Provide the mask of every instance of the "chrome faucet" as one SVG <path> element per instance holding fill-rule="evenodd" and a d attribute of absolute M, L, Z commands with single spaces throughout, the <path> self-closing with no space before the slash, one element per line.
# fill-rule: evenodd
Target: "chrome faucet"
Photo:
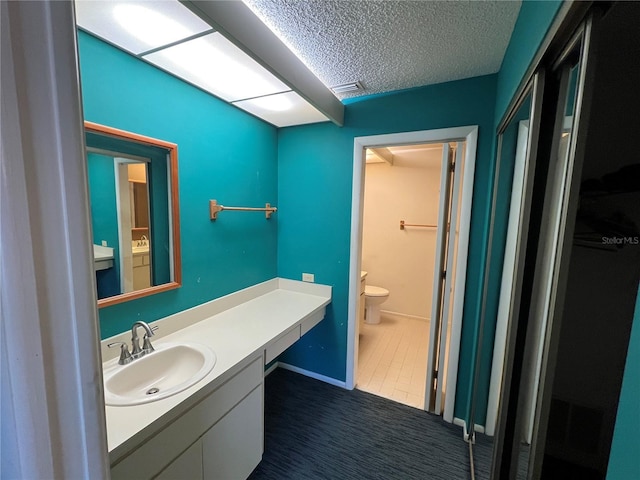
<path fill-rule="evenodd" d="M 121 365 L 126 365 L 134 360 L 154 351 L 154 347 L 152 345 L 149 337 L 154 336 L 154 331 L 158 329 L 158 326 L 150 327 L 145 321 L 136 321 L 132 327 L 132 350 L 130 353 L 126 342 L 114 342 L 107 345 L 110 349 L 119 345 L 121 348 L 119 363 Z M 145 334 L 143 338 L 143 345 L 140 349 L 139 339 L 137 332 L 138 327 L 141 327 L 145 329 Z"/>
<path fill-rule="evenodd" d="M 155 331 L 158 327 L 156 326 L 152 328 L 144 321 L 136 321 L 133 325 L 131 330 L 132 334 L 132 340 L 131 338 L 132 346 L 131 357 L 134 359 L 140 358 L 146 354 L 154 351 L 149 338 L 153 336 Z M 141 349 L 137 332 L 138 327 L 143 327 L 145 330 L 145 334 L 143 340 L 143 345 Z"/>

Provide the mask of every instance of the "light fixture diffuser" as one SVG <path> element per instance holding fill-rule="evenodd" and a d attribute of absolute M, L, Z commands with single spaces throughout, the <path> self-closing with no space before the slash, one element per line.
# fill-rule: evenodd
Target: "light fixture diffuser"
<path fill-rule="evenodd" d="M 290 91 L 271 96 L 233 102 L 234 105 L 278 127 L 282 127 L 328 121 L 328 118 L 320 112 L 295 92 Z M 282 106 L 287 105 L 291 105 L 286 109 L 274 109 L 274 105 Z"/>
<path fill-rule="evenodd" d="M 79 27 L 118 46 L 123 49 L 134 54 L 138 54 L 173 43 L 192 36 L 212 29 L 213 28 L 177 1 L 104 1 L 76 0 L 76 20 Z"/>
<path fill-rule="evenodd" d="M 165 69 L 191 83 L 227 101 L 231 101 L 273 94 L 289 90 L 289 87 L 274 76 L 219 33 L 216 32 L 142 56 L 146 60 Z"/>

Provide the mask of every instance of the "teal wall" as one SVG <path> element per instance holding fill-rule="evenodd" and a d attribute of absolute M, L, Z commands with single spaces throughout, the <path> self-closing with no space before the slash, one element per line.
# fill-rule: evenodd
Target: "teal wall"
<path fill-rule="evenodd" d="M 117 248 L 118 242 L 117 205 L 115 195 L 115 182 L 114 161 L 113 157 L 94 153 L 88 153 L 88 164 L 89 190 L 92 213 L 92 224 L 94 243 L 100 245 L 102 241 L 106 241 L 108 247 Z"/>
<path fill-rule="evenodd" d="M 556 0 L 548 0 L 538 1 L 524 0 L 522 4 L 517 20 L 498 75 L 495 112 L 495 123 L 497 127 L 527 70 L 532 61 L 563 2 Z"/>
<path fill-rule="evenodd" d="M 274 127 L 187 84 L 83 32 L 79 32 L 80 67 L 84 114 L 87 120 L 178 144 L 180 210 L 183 286 L 179 289 L 100 309 L 100 329 L 103 338 L 125 331 L 138 319 L 152 321 L 274 277 L 277 273 L 277 213 L 274 221 L 257 214 L 226 212 L 215 222 L 209 221 L 208 202 L 211 198 L 230 205 L 262 205 L 266 202 L 278 205 L 277 131 Z"/>
<path fill-rule="evenodd" d="M 640 290 L 637 299 L 632 329 L 631 333 L 618 409 L 606 480 L 623 480 L 640 478 L 640 442 L 637 437 L 640 430 Z"/>
<path fill-rule="evenodd" d="M 345 365 L 346 359 L 351 203 L 354 137 L 381 134 L 471 125 L 479 125 L 479 132 L 468 268 L 458 392 L 463 413 L 468 401 L 474 340 L 472 335 L 477 326 L 490 195 L 488 191 L 492 160 L 493 127 L 496 75 L 491 75 L 350 101 L 346 107 L 344 127 L 340 128 L 328 123 L 286 128 L 279 131 L 278 173 L 279 205 L 278 275 L 299 280 L 303 271 L 314 273 L 316 282 L 333 285 L 333 299 L 324 322 L 306 335 L 286 353 L 283 360 L 294 365 L 343 381 L 346 377 Z"/>
<path fill-rule="evenodd" d="M 115 193 L 115 180 L 114 161 L 113 157 L 92 153 L 88 153 L 88 167 L 89 191 L 92 215 L 93 244 L 101 245 L 104 240 L 114 251 L 114 266 L 108 269 L 96 271 L 96 278 L 98 299 L 120 294 L 119 255 L 119 244 L 117 210 L 117 205 Z"/>

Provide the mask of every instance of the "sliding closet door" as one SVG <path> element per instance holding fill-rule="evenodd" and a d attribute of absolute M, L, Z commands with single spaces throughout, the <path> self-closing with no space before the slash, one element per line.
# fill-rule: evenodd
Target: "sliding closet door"
<path fill-rule="evenodd" d="M 576 155 L 576 133 L 579 126 L 584 127 L 588 117 L 581 107 L 588 70 L 585 60 L 589 52 L 590 23 L 586 23 L 579 29 L 546 72 L 541 105 L 533 120 L 539 123 L 533 184 L 529 192 L 531 205 L 527 235 L 518 241 L 522 253 L 517 261 L 516 271 L 521 272 L 522 279 L 516 281 L 519 304 L 510 314 L 510 327 L 507 356 L 509 362 L 505 367 L 503 392 L 500 408 L 499 431 L 496 439 L 500 448 L 494 451 L 493 478 L 508 479 L 531 478 L 535 456 L 541 445 L 537 440 L 546 426 L 548 384 L 552 379 L 556 346 L 550 333 L 556 305 L 563 297 L 564 278 L 562 268 L 565 255 L 566 232 L 573 230 L 572 215 L 576 207 L 576 198 L 570 194 L 579 186 L 580 157 Z"/>
<path fill-rule="evenodd" d="M 554 58 L 546 60 L 545 92 L 543 97 L 537 163 L 519 312 L 520 324 L 516 334 L 510 398 L 505 410 L 501 411 L 499 435 L 506 440 L 494 459 L 493 478 L 547 478 L 606 479 L 619 395 L 640 281 L 640 158 L 635 140 L 640 130 L 640 97 L 636 91 L 640 81 L 640 36 L 636 33 L 640 15 L 640 4 L 632 2 L 595 4 L 590 16 Z M 532 405 L 535 412 L 530 448 L 529 441 Z"/>
<path fill-rule="evenodd" d="M 578 117 L 581 108 L 583 119 L 573 121 L 574 128 L 568 132 L 562 131 L 562 138 L 567 138 L 568 155 L 574 155 L 573 178 L 568 195 L 566 223 L 562 232 L 557 284 L 552 292 L 552 307 L 549 311 L 549 359 L 540 413 L 547 422 L 540 422 L 532 474 L 544 478 L 561 478 L 602 479 L 606 477 L 619 396 L 640 279 L 640 159 L 635 141 L 639 130 L 640 97 L 636 91 L 640 81 L 640 40 L 637 27 L 640 20 L 640 4 L 620 2 L 613 5 L 594 26 L 586 64 L 587 76 L 583 99 L 579 90 L 573 110 Z"/>
<path fill-rule="evenodd" d="M 580 52 L 584 46 L 581 40 L 553 73 L 560 84 L 560 93 L 557 105 L 555 128 L 544 211 L 545 211 L 538 254 L 533 296 L 529 314 L 528 342 L 524 358 L 521 383 L 521 404 L 527 415 L 527 422 L 522 424 L 517 433 L 517 440 L 521 443 L 520 451 L 528 453 L 526 445 L 530 420 L 529 416 L 531 409 L 526 407 L 532 403 L 536 405 L 536 410 L 546 417 L 547 413 L 546 404 L 542 403 L 553 375 L 552 367 L 557 349 L 552 335 L 546 335 L 554 327 L 552 322 L 556 304 L 562 301 L 564 282 L 562 271 L 563 261 L 569 253 L 566 248 L 567 232 L 573 228 L 573 213 L 576 207 L 575 198 L 570 194 L 578 184 L 579 170 L 575 168 L 575 147 L 574 122 L 577 118 L 575 109 L 581 69 Z M 520 467 L 521 472 L 526 471 L 526 465 Z M 533 444 L 533 454 L 539 445 Z"/>

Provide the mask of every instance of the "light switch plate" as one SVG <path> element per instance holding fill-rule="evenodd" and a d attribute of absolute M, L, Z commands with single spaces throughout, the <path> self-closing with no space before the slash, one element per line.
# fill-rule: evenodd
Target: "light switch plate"
<path fill-rule="evenodd" d="M 302 281 L 314 283 L 314 274 L 310 273 L 303 273 L 302 276 Z"/>

